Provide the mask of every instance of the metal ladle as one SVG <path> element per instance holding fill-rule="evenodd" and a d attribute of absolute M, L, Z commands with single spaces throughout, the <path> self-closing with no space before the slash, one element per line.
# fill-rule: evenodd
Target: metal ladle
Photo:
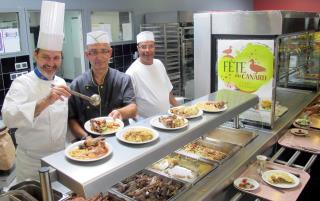
<path fill-rule="evenodd" d="M 94 106 L 98 106 L 101 102 L 101 98 L 98 94 L 94 94 L 90 97 L 82 94 L 78 92 L 71 90 L 70 91 L 71 94 L 79 97 L 85 100 L 89 101 L 90 104 Z"/>

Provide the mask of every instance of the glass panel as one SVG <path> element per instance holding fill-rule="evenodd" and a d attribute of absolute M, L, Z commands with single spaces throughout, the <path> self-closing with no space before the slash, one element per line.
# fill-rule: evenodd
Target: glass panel
<path fill-rule="evenodd" d="M 3 54 L 17 52 L 21 51 L 20 43 L 19 28 L 18 14 L 17 12 L 14 12 L 10 13 L 0 13 L 0 54 Z"/>
<path fill-rule="evenodd" d="M 279 37 L 279 45 L 278 68 L 279 69 L 278 76 L 278 86 L 289 88 L 306 89 L 310 90 L 317 91 L 319 86 L 320 73 L 319 62 L 319 32 L 304 32 L 300 33 L 295 33 Z"/>
<path fill-rule="evenodd" d="M 131 12 L 110 12 L 102 11 L 100 12 L 92 12 L 91 15 L 91 29 L 92 31 L 99 30 L 106 31 L 110 33 L 109 37 L 111 40 L 111 42 L 115 42 L 128 41 L 132 40 L 132 17 Z"/>

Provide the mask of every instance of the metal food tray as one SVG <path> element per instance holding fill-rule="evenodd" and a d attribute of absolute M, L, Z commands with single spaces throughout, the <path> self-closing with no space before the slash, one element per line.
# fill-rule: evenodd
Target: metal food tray
<path fill-rule="evenodd" d="M 107 193 L 108 197 L 109 195 L 110 201 L 131 201 L 131 199 L 129 199 L 126 197 L 122 196 L 122 194 L 120 194 L 111 190 L 110 189 Z"/>
<path fill-rule="evenodd" d="M 174 200 L 190 188 L 190 186 L 188 183 L 178 180 L 171 178 L 165 176 L 154 172 L 146 169 L 144 169 L 133 175 L 125 179 L 126 180 L 134 180 L 134 176 L 138 174 L 146 174 L 149 176 L 157 176 L 167 181 L 166 183 L 170 182 L 168 181 L 172 181 L 175 183 L 181 184 L 182 186 L 177 192 L 177 194 L 167 200 L 168 201 L 172 201 Z M 123 193 L 119 192 L 117 188 L 123 181 L 121 181 L 121 182 L 115 185 L 111 188 L 111 192 L 115 192 L 115 193 L 120 195 L 120 196 L 125 198 L 131 201 L 139 201 L 134 199 L 128 196 Z M 157 199 L 156 201 L 158 201 Z"/>
<path fill-rule="evenodd" d="M 254 139 L 258 136 L 257 135 L 255 132 L 247 131 L 239 129 L 225 128 L 220 127 L 210 132 L 204 136 L 206 140 L 211 140 L 215 141 L 218 140 L 224 142 L 233 144 L 238 145 L 244 147 Z"/>
<path fill-rule="evenodd" d="M 39 201 L 25 191 L 23 190 L 12 190 L 14 191 L 9 191 L 3 194 L 0 194 L 0 201 Z"/>
<path fill-rule="evenodd" d="M 41 192 L 40 183 L 39 181 L 31 180 L 27 180 L 22 182 L 21 182 L 11 187 L 10 186 L 9 192 L 12 190 L 23 190 L 29 194 L 37 200 L 42 200 L 42 196 Z M 66 200 L 69 196 L 58 191 L 52 188 L 54 201 L 61 201 Z"/>
<path fill-rule="evenodd" d="M 210 141 L 202 139 L 199 139 L 190 143 L 198 143 L 204 146 L 224 153 L 227 155 L 224 159 L 220 160 L 212 160 L 196 154 L 192 153 L 186 151 L 182 148 L 176 151 L 177 153 L 185 155 L 196 159 L 201 159 L 210 162 L 216 162 L 220 164 L 221 164 L 226 160 L 228 159 L 236 152 L 241 148 L 239 145 L 236 145 L 220 141 Z"/>
<path fill-rule="evenodd" d="M 172 176 L 163 171 L 153 168 L 153 164 L 147 167 L 148 170 L 152 171 L 170 178 L 175 178 L 173 179 L 184 181 L 182 182 L 187 182 L 193 185 L 194 184 L 204 177 L 209 173 L 218 167 L 219 164 L 216 162 L 211 163 L 213 162 L 208 163 L 208 162 L 201 159 L 196 159 L 183 155 L 176 153 L 172 153 L 167 156 L 172 158 L 177 157 L 181 157 L 183 161 L 184 160 L 188 160 L 196 164 L 197 163 L 201 163 L 202 165 L 206 165 L 211 166 L 210 170 L 207 171 L 202 173 L 202 174 L 197 176 L 197 177 L 192 179 L 184 178 L 180 178 Z M 178 165 L 179 165 L 188 169 L 190 169 L 181 164 L 181 160 L 178 160 L 177 166 Z M 163 159 L 164 161 L 166 157 L 165 157 L 156 162 L 161 162 Z"/>

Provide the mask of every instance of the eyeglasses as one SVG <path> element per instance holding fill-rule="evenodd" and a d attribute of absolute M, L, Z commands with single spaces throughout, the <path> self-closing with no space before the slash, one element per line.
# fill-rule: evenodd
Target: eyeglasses
<path fill-rule="evenodd" d="M 138 48 L 141 48 L 142 50 L 153 49 L 156 47 L 153 45 L 138 45 Z"/>
<path fill-rule="evenodd" d="M 97 56 L 99 54 L 103 54 L 104 55 L 109 53 L 111 51 L 108 49 L 103 49 L 99 51 L 95 49 L 92 49 L 87 52 L 92 56 Z"/>

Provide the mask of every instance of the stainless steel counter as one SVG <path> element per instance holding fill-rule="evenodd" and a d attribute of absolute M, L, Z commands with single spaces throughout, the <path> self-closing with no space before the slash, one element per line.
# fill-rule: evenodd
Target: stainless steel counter
<path fill-rule="evenodd" d="M 190 120 L 187 128 L 175 131 L 165 131 L 159 130 L 160 138 L 156 141 L 150 144 L 140 145 L 131 145 L 122 143 L 117 140 L 115 136 L 107 137 L 107 141 L 113 146 L 113 154 L 105 160 L 87 163 L 85 162 L 76 162 L 68 160 L 65 156 L 63 151 L 53 154 L 42 159 L 43 165 L 49 165 L 56 169 L 58 181 L 77 193 L 86 197 L 90 197 L 99 192 L 104 192 L 110 187 L 124 178 L 133 174 L 170 153 L 174 151 L 180 147 L 210 131 L 248 109 L 258 103 L 258 97 L 255 95 L 232 91 L 222 90 L 217 92 L 200 98 L 188 104 L 193 104 L 200 101 L 211 100 L 223 100 L 228 102 L 228 109 L 221 113 L 205 113 L 202 117 Z M 137 123 L 137 125 L 142 125 L 150 127 L 149 118 Z"/>
<path fill-rule="evenodd" d="M 233 180 L 239 176 L 255 158 L 256 155 L 262 153 L 273 145 L 277 143 L 278 139 L 284 134 L 285 130 L 289 127 L 301 110 L 311 102 L 318 94 L 306 91 L 277 88 L 277 100 L 280 101 L 280 104 L 288 107 L 288 112 L 278 119 L 273 130 L 260 129 L 249 127 L 244 130 L 247 130 L 256 132 L 257 136 L 256 138 L 227 161 L 221 165 L 214 171 L 201 180 L 188 191 L 178 198 L 178 200 L 185 201 L 217 200 L 215 197 L 223 192 L 229 185 L 233 183 Z"/>

